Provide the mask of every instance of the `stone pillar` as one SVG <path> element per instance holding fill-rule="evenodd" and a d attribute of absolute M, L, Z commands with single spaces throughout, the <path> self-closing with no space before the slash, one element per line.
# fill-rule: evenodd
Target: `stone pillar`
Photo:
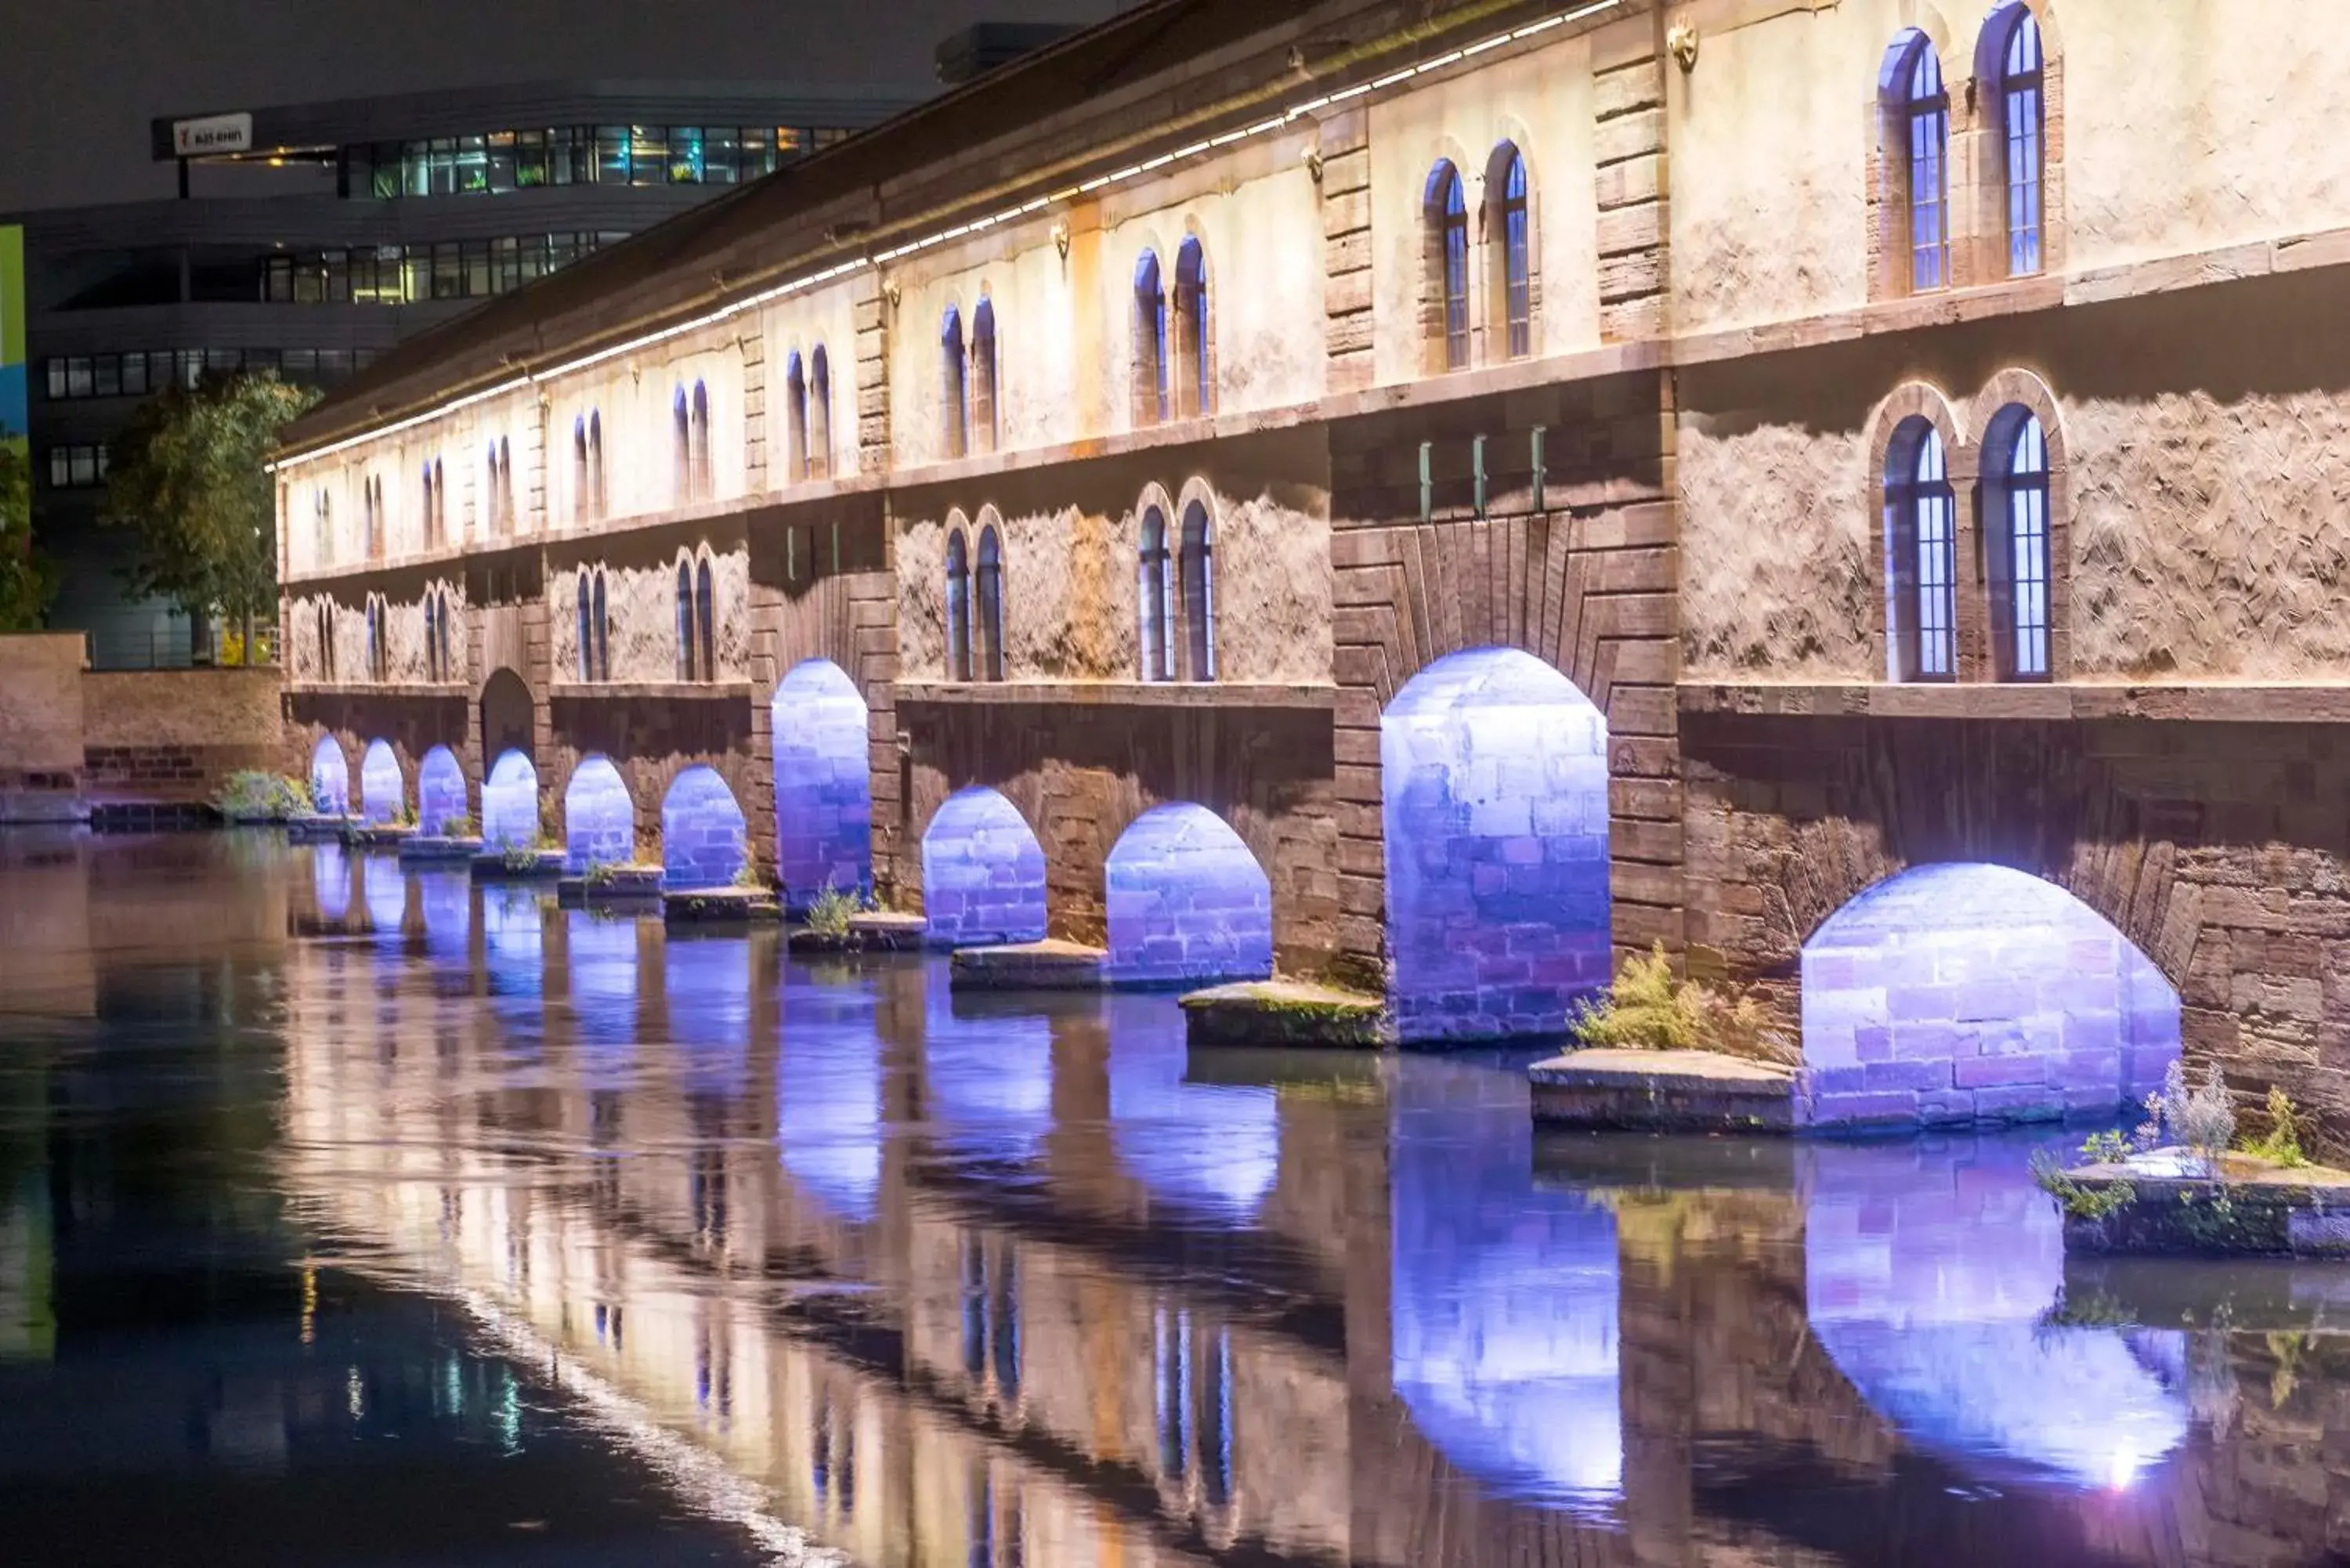
<path fill-rule="evenodd" d="M 1329 391 L 1336 393 L 1357 390 L 1371 385 L 1374 372 L 1374 323 L 1369 176 L 1367 110 L 1357 107 L 1324 121 L 1320 127 L 1321 189 L 1326 270 L 1325 306 Z"/>
<path fill-rule="evenodd" d="M 1591 36 L 1596 122 L 1594 141 L 1601 334 L 1607 343 L 1661 338 L 1669 330 L 1669 191 L 1662 47 L 1663 6 L 1601 28 Z"/>

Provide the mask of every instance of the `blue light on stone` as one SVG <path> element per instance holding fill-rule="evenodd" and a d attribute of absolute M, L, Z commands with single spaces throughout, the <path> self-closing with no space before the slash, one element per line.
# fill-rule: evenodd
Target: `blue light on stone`
<path fill-rule="evenodd" d="M 1523 650 L 1488 647 L 1450 655 L 1427 667 L 1399 691 L 1380 720 L 1388 940 L 1391 960 L 1390 991 L 1399 1033 L 1406 1040 L 1455 1040 L 1549 1033 L 1565 1029 L 1575 1002 L 1607 983 L 1610 971 L 1607 756 L 1606 719 L 1566 677 Z"/>
<path fill-rule="evenodd" d="M 1223 1224 L 1244 1225 L 1251 1221 L 1279 1177 L 1280 1120 L 1277 1095 L 1268 1086 L 1187 1083 L 1189 1057 L 1182 1016 L 1171 999 L 1121 995 L 1109 999 L 1109 1101 L 1112 1143 L 1118 1162 L 1144 1185 L 1152 1197 L 1187 1216 Z"/>
<path fill-rule="evenodd" d="M 543 933 L 542 913 L 537 893 L 527 886 L 490 884 L 482 889 L 482 910 L 487 974 L 493 992 L 499 995 L 539 997 L 542 992 Z"/>
<path fill-rule="evenodd" d="M 947 966 L 934 963 L 927 976 L 922 1090 L 936 1124 L 931 1133 L 935 1143 L 955 1158 L 994 1163 L 1018 1163 L 1034 1158 L 1052 1126 L 1053 1045 L 1050 1019 L 993 998 L 979 999 L 960 1014 L 950 992 Z"/>
<path fill-rule="evenodd" d="M 595 865 L 623 865 L 633 861 L 635 849 L 634 802 L 618 768 L 605 756 L 592 755 L 582 760 L 575 769 L 566 791 L 564 817 L 567 870 L 577 876 Z"/>
<path fill-rule="evenodd" d="M 378 938 L 398 941 L 405 921 L 408 880 L 397 860 L 389 855 L 369 855 L 360 857 L 362 894 L 370 927 Z"/>
<path fill-rule="evenodd" d="M 1908 1440 L 1990 1483 L 2031 1481 L 2083 1490 L 2125 1487 L 2185 1441 L 2189 1407 L 2178 1370 L 2186 1350 L 2180 1332 L 2043 1324 L 2064 1283 L 2062 1217 L 2033 1183 L 2026 1162 L 2035 1145 L 2069 1153 L 2078 1132 L 1805 1146 L 1805 1288 L 1811 1331 L 1856 1391 Z"/>
<path fill-rule="evenodd" d="M 1272 899 L 1269 880 L 1246 845 L 1223 819 L 1201 805 L 1178 803 L 1153 807 L 1135 819 L 1110 851 L 1105 871 L 1107 938 L 1107 976 L 1115 982 L 1137 984 L 1192 982 L 1266 978 L 1273 972 Z"/>
<path fill-rule="evenodd" d="M 1046 934 L 1045 866 L 1043 851 L 1029 826 L 1010 801 L 993 790 L 975 786 L 949 796 L 934 815 L 922 839 L 923 897 L 930 940 L 939 946 L 966 946 L 1040 940 Z"/>
<path fill-rule="evenodd" d="M 470 815 L 467 806 L 467 783 L 460 761 L 449 747 L 436 745 L 426 753 L 419 769 L 419 830 L 424 836 L 440 836 L 450 819 Z"/>
<path fill-rule="evenodd" d="M 1618 1247 L 1614 1212 L 1598 1199 L 1533 1186 L 1531 1119 L 1523 1096 L 1494 1093 L 1472 1070 L 1424 1060 L 1406 1063 L 1398 1076 L 1391 1149 L 1391 1378 L 1418 1428 L 1451 1462 L 1494 1496 L 1593 1514 L 1609 1514 L 1622 1499 L 1625 1464 L 1620 1383 Z"/>
<path fill-rule="evenodd" d="M 1803 1074 L 1814 1124 L 2018 1121 L 2133 1108 L 2179 1054 L 2179 998 L 2157 968 L 2108 922 L 2062 888 L 2007 867 L 1968 863 L 1915 867 L 1865 890 L 1824 923 L 1802 950 Z"/>
<path fill-rule="evenodd" d="M 742 937 L 671 939 L 665 945 L 663 981 L 669 1034 L 681 1054 L 684 1083 L 690 1096 L 732 1099 L 745 1094 L 749 1086 L 750 948 Z"/>
<path fill-rule="evenodd" d="M 528 756 L 511 749 L 498 757 L 482 791 L 482 829 L 485 846 L 496 849 L 528 847 L 536 843 L 539 829 L 538 783 L 535 767 Z"/>
<path fill-rule="evenodd" d="M 405 784 L 397 755 L 389 742 L 380 739 L 370 742 L 363 755 L 360 774 L 362 816 L 370 826 L 390 823 L 400 815 L 405 804 Z"/>
<path fill-rule="evenodd" d="M 787 909 L 798 913 L 828 884 L 843 891 L 870 891 L 871 818 L 869 726 L 868 707 L 851 677 L 829 660 L 810 659 L 795 666 L 779 683 L 772 703 L 778 874 Z"/>
<path fill-rule="evenodd" d="M 583 1080 L 591 1090 L 629 1087 L 633 1076 L 632 1066 L 639 1030 L 639 933 L 636 920 L 609 919 L 583 909 L 566 913 L 569 995 L 581 1051 Z"/>
<path fill-rule="evenodd" d="M 314 893 L 320 918 L 328 922 L 341 922 L 348 917 L 349 904 L 351 876 L 349 858 L 342 845 L 330 843 L 312 846 Z"/>
<path fill-rule="evenodd" d="M 463 870 L 426 868 L 417 871 L 415 879 L 427 950 L 438 958 L 462 961 L 469 953 L 472 889 L 470 875 Z"/>
<path fill-rule="evenodd" d="M 348 759 L 339 743 L 332 735 L 321 737 L 314 750 L 311 763 L 310 778 L 313 800 L 317 809 L 326 815 L 345 815 L 349 810 L 350 781 Z"/>
<path fill-rule="evenodd" d="M 665 885 L 671 889 L 688 890 L 724 887 L 732 884 L 746 862 L 747 839 L 745 817 L 723 777 L 707 765 L 696 765 L 680 772 L 664 798 L 661 814 Z"/>
<path fill-rule="evenodd" d="M 882 1157 L 882 1070 L 871 979 L 862 975 L 850 982 L 802 989 L 788 983 L 785 991 L 786 1015 L 777 1073 L 777 1123 L 782 1165 L 795 1184 L 837 1219 L 862 1225 L 878 1217 Z"/>

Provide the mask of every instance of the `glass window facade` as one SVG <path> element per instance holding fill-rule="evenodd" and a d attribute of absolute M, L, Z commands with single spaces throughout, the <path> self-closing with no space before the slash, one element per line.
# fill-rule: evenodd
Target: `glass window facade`
<path fill-rule="evenodd" d="M 500 130 L 473 135 L 349 145 L 341 151 L 347 189 L 355 199 L 388 200 L 404 197 L 499 193 L 544 186 L 594 183 L 648 186 L 669 184 L 730 184 L 755 179 L 800 156 L 850 135 L 846 127 L 605 125 Z"/>
<path fill-rule="evenodd" d="M 170 385 L 192 387 L 207 370 L 274 370 L 286 380 L 321 387 L 338 382 L 373 360 L 373 350 L 296 348 L 138 349 L 88 356 L 52 357 L 44 363 L 47 397 L 51 402 L 111 397 L 141 397 Z"/>
<path fill-rule="evenodd" d="M 49 488 L 56 489 L 91 488 L 104 483 L 109 472 L 109 449 L 104 443 L 50 446 L 47 451 Z"/>
<path fill-rule="evenodd" d="M 402 305 L 425 301 L 486 297 L 510 291 L 627 236 L 613 232 L 576 232 L 268 255 L 262 264 L 260 296 L 266 303 Z"/>

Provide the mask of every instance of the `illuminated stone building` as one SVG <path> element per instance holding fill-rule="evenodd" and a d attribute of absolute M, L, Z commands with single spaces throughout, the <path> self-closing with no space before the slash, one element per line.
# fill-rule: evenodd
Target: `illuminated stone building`
<path fill-rule="evenodd" d="M 2116 1105 L 2180 1047 L 2340 1117 L 2350 915 L 2344 722 L 2340 266 L 2350 191 L 2312 157 L 2350 99 L 2350 49 L 2277 0 L 2077 0 L 1482 4 L 1163 0 L 1133 10 L 389 353 L 295 430 L 277 472 L 292 712 L 304 758 L 371 814 L 433 776 L 498 836 L 566 835 L 580 864 L 629 852 L 694 882 L 729 879 L 745 854 L 802 905 L 826 883 L 865 882 L 962 942 L 1053 936 L 1104 946 L 1113 979 L 1207 980 L 1274 967 L 1386 989 L 1407 1038 L 1550 1032 L 1621 956 L 1659 943 L 1691 969 L 1757 982 L 1804 1042 L 1812 1112 L 1823 1121 L 1970 1120 Z M 2049 972 L 1967 936 L 1993 919 Z"/>

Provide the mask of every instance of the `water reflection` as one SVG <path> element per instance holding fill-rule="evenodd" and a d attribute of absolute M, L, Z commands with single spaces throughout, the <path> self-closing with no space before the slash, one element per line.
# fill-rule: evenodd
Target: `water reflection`
<path fill-rule="evenodd" d="M 1872 1145 L 1534 1137 L 1513 1062 L 1187 1052 L 1167 998 L 951 998 L 933 958 L 788 964 L 772 938 L 674 938 L 655 920 L 611 919 L 545 907 L 536 894 L 421 875 L 421 947 L 334 940 L 287 917 L 286 886 L 351 890 L 352 869 L 331 846 L 216 869 L 215 903 L 251 898 L 276 909 L 283 931 L 225 963 L 205 944 L 217 920 L 187 903 L 133 946 L 83 944 L 99 975 L 95 1020 L 36 1019 L 28 1047 L 0 1055 L 0 1506 L 32 1562 L 171 1559 L 191 1495 L 233 1554 L 275 1561 L 340 1559 L 303 1534 L 320 1454 L 363 1480 L 382 1561 L 509 1561 L 515 1517 L 573 1544 L 548 1560 L 775 1560 L 806 1535 L 855 1561 L 905 1568 L 1095 1568 L 1097 1564 L 2250 1563 L 2327 1562 L 2350 1485 L 2326 1457 L 2350 1438 L 2349 1293 L 2325 1271 L 2067 1269 L 2023 1159 L 2032 1137 Z M 88 874 L 90 926 L 136 918 L 137 851 L 117 851 L 117 875 Z M 142 1551 L 74 1552 L 101 1516 Z M 308 1552 L 234 1551 L 284 1534 Z"/>

